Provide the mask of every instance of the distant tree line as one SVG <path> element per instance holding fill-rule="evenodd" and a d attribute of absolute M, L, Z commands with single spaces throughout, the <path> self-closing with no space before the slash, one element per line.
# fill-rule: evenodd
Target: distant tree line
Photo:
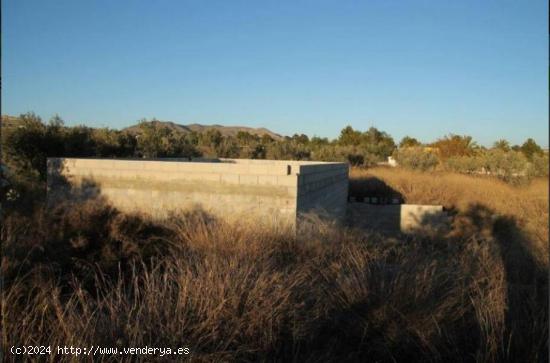
<path fill-rule="evenodd" d="M 509 182 L 523 182 L 533 177 L 549 176 L 549 160 L 548 155 L 533 139 L 529 138 L 521 145 L 510 146 L 509 142 L 505 140 L 497 140 L 490 149 L 476 144 L 471 137 L 452 134 L 439 139 L 428 145 L 423 145 L 414 138 L 407 137 L 403 138 L 393 156 L 402 167 L 424 171 L 437 170 L 446 170 L 463 173 L 495 176 Z"/>
<path fill-rule="evenodd" d="M 154 120 L 140 120 L 137 131 L 133 132 L 82 126 L 67 127 L 59 116 L 55 116 L 45 123 L 34 112 L 20 115 L 19 127 L 2 130 L 2 163 L 19 176 L 31 180 L 46 180 L 46 158 L 60 156 L 68 157 L 143 158 L 175 157 L 179 158 L 208 157 L 337 161 L 348 161 L 352 166 L 369 167 L 387 160 L 387 156 L 394 156 L 401 166 L 425 171 L 441 169 L 467 173 L 483 172 L 507 178 L 519 175 L 539 176 L 548 174 L 548 155 L 530 138 L 521 145 L 512 146 L 505 140 L 499 140 L 489 149 L 476 144 L 470 136 L 448 135 L 429 144 L 423 144 L 414 138 L 406 136 L 397 145 L 389 134 L 372 127 L 365 131 L 354 130 L 350 125 L 342 129 L 339 136 L 332 140 L 315 136 L 311 138 L 304 134 L 295 134 L 277 141 L 267 134 L 261 136 L 242 131 L 233 136 L 224 135 L 218 130 L 210 129 L 202 133 L 193 132 L 185 133 L 178 132 Z"/>

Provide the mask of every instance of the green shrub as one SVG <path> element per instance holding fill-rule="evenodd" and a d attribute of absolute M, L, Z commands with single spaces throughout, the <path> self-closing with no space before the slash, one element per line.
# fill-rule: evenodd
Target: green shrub
<path fill-rule="evenodd" d="M 516 183 L 525 181 L 526 178 L 528 178 L 529 164 L 525 156 L 521 152 L 513 151 L 509 151 L 507 152 L 501 149 L 492 149 L 484 153 L 483 157 L 484 159 L 484 169 L 490 174 L 498 177 L 508 182 Z"/>
<path fill-rule="evenodd" d="M 216 146 L 215 150 L 218 157 L 229 158 L 238 158 L 240 153 L 240 147 L 234 139 L 230 138 L 223 138 L 221 142 Z"/>
<path fill-rule="evenodd" d="M 480 171 L 484 166 L 484 159 L 476 156 L 455 156 L 451 157 L 445 161 L 444 168 L 449 171 L 452 171 L 462 173 L 474 173 Z"/>
<path fill-rule="evenodd" d="M 531 164 L 530 173 L 533 176 L 538 177 L 545 176 L 549 176 L 549 158 L 548 154 L 542 154 L 544 155 L 536 154 L 534 156 L 533 154 L 533 159 Z"/>
<path fill-rule="evenodd" d="M 396 161 L 402 166 L 409 169 L 425 171 L 434 170 L 437 165 L 438 165 L 439 161 L 436 155 L 430 152 L 425 151 L 420 147 L 407 147 L 405 148 L 400 148 L 396 153 Z"/>
<path fill-rule="evenodd" d="M 503 147 L 496 147 L 486 151 L 479 151 L 476 155 L 468 156 L 456 156 L 448 158 L 444 163 L 444 169 L 450 171 L 472 174 L 489 175 L 497 177 L 507 182 L 514 184 L 521 184 L 528 181 L 531 177 L 548 175 L 548 157 L 541 155 L 534 155 L 531 164 L 527 159 L 522 152 L 511 150 L 506 151 Z"/>
<path fill-rule="evenodd" d="M 333 145 L 323 145 L 318 147 L 313 151 L 311 156 L 313 160 L 336 162 L 348 162 L 351 166 L 368 167 L 374 166 L 378 162 L 383 160 L 376 155 L 370 152 L 363 147 L 359 146 L 344 146 L 331 144 Z"/>
<path fill-rule="evenodd" d="M 305 146 L 291 141 L 281 141 L 283 142 L 274 143 L 267 146 L 266 157 L 267 159 L 280 160 L 309 160 L 311 155 L 311 151 Z"/>

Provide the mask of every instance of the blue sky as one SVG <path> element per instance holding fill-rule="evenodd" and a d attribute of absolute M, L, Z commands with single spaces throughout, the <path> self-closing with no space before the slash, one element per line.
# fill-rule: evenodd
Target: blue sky
<path fill-rule="evenodd" d="M 95 0 L 83 1 L 3 0 L 2 8 L 2 113 L 13 115 L 33 111 L 47 119 L 57 112 L 69 125 L 80 124 L 118 128 L 127 126 L 144 117 L 186 123 L 262 126 L 284 134 L 303 133 L 334 138 L 347 123 L 360 130 L 373 126 L 388 132 L 397 140 L 407 134 L 427 142 L 449 133 L 468 134 L 487 146 L 500 137 L 519 144 L 531 136 L 544 147 L 548 146 L 548 8 L 547 0 L 381 1 L 129 1 Z"/>

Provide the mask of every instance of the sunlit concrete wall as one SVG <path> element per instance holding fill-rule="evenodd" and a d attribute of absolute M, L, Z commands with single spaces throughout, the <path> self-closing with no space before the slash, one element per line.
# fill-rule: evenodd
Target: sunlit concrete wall
<path fill-rule="evenodd" d="M 161 219 L 174 211 L 200 208 L 217 216 L 227 218 L 259 217 L 264 220 L 289 222 L 294 225 L 300 211 L 312 211 L 316 206 L 340 216 L 347 199 L 347 163 L 334 163 L 232 159 L 196 159 L 192 162 L 179 159 L 145 160 L 50 158 L 48 162 L 48 197 L 50 201 L 77 195 L 102 196 L 121 211 L 144 213 Z"/>

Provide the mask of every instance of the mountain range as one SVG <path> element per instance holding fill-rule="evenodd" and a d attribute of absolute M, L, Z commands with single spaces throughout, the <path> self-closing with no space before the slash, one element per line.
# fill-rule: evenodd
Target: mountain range
<path fill-rule="evenodd" d="M 208 125 L 197 124 L 197 123 L 185 125 L 169 121 L 147 121 L 158 126 L 166 127 L 177 133 L 188 133 L 193 132 L 202 133 L 211 130 L 218 130 L 223 136 L 236 136 L 238 132 L 243 131 L 254 135 L 263 136 L 265 133 L 275 140 L 279 140 L 283 139 L 283 136 L 266 128 L 256 128 L 241 126 L 225 126 L 216 124 Z M 1 118 L 3 128 L 13 128 L 18 126 L 21 122 L 19 118 L 15 116 L 6 115 L 2 115 Z M 134 134 L 139 133 L 139 124 L 137 124 L 121 129 L 124 131 Z"/>
<path fill-rule="evenodd" d="M 147 121 L 160 126 L 166 127 L 177 133 L 188 133 L 192 132 L 203 133 L 209 130 L 218 130 L 223 136 L 236 136 L 238 132 L 247 132 L 253 135 L 263 136 L 265 133 L 275 140 L 279 140 L 283 139 L 283 136 L 266 128 L 255 128 L 240 126 L 225 126 L 216 124 L 212 125 L 192 124 L 185 125 L 179 124 L 169 121 Z M 139 124 L 137 124 L 123 129 L 123 131 L 127 131 L 131 133 L 139 133 Z"/>

